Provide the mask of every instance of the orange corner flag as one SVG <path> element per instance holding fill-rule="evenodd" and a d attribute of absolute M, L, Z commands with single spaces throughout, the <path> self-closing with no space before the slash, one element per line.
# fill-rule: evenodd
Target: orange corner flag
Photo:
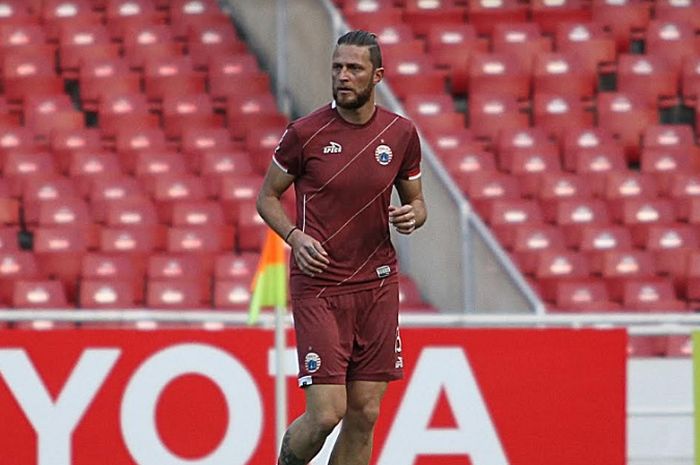
<path fill-rule="evenodd" d="M 252 282 L 251 288 L 253 292 L 249 309 L 248 324 L 252 326 L 258 319 L 261 307 L 274 307 L 278 309 L 285 308 L 287 304 L 287 270 L 284 249 L 285 245 L 281 238 L 272 230 L 268 228 L 263 248 L 258 266 Z"/>

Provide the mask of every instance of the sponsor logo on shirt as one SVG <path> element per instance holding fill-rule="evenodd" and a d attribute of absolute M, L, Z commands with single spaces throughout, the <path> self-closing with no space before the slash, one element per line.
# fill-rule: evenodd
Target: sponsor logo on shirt
<path fill-rule="evenodd" d="M 342 151 L 342 147 L 339 143 L 331 141 L 328 145 L 323 148 L 323 153 L 326 154 L 334 154 L 341 153 Z"/>
<path fill-rule="evenodd" d="M 375 157 L 378 163 L 384 166 L 388 165 L 391 161 L 393 157 L 393 153 L 391 149 L 388 145 L 383 144 L 378 146 L 375 150 Z"/>

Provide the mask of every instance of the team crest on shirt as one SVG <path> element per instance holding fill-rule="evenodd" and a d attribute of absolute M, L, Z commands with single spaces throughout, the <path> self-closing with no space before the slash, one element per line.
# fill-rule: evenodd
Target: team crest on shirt
<path fill-rule="evenodd" d="M 391 149 L 388 145 L 383 144 L 378 146 L 375 150 L 375 157 L 378 163 L 384 166 L 388 165 L 391 161 L 393 157 L 393 153 Z"/>
<path fill-rule="evenodd" d="M 304 362 L 305 369 L 309 373 L 315 373 L 320 368 L 321 364 L 321 358 L 317 353 L 313 352 L 308 352 L 305 357 Z"/>

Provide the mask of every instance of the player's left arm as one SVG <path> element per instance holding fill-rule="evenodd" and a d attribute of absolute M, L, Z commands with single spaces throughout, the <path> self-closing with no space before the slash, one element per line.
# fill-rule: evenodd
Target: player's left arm
<path fill-rule="evenodd" d="M 389 221 L 396 229 L 400 234 L 410 234 L 415 230 L 424 224 L 427 218 L 427 211 L 423 195 L 422 189 L 421 178 L 408 180 L 404 179 L 398 179 L 395 184 L 398 193 L 402 204 L 400 207 L 389 205 Z"/>

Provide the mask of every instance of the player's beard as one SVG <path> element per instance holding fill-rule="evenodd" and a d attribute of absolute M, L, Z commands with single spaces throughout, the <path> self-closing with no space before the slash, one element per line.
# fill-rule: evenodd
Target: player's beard
<path fill-rule="evenodd" d="M 367 86 L 359 91 L 354 92 L 355 99 L 340 101 L 338 97 L 338 91 L 336 87 L 333 91 L 333 96 L 337 106 L 344 109 L 350 110 L 354 110 L 360 108 L 366 104 L 369 100 L 372 94 L 374 86 L 373 82 L 370 81 Z"/>

